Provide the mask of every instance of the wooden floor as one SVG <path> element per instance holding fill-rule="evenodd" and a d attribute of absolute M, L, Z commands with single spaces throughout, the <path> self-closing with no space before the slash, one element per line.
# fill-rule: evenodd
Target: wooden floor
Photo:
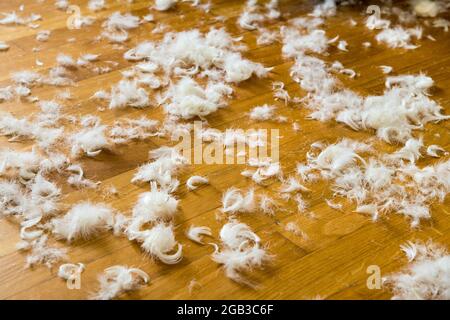
<path fill-rule="evenodd" d="M 272 265 L 261 272 L 256 270 L 249 277 L 260 284 L 257 290 L 241 286 L 226 278 L 221 267 L 211 260 L 212 246 L 198 246 L 187 239 L 183 232 L 192 224 L 210 226 L 216 239 L 224 221 L 216 221 L 216 215 L 221 205 L 222 192 L 232 186 L 245 188 L 253 184 L 240 175 L 244 165 L 192 165 L 179 175 L 182 185 L 175 195 L 181 200 L 176 221 L 176 238 L 184 245 L 184 259 L 177 265 L 169 266 L 153 261 L 142 253 L 138 245 L 125 239 L 104 234 L 90 241 L 79 241 L 69 247 L 70 262 L 86 264 L 81 290 L 68 290 L 65 283 L 55 275 L 57 271 L 38 266 L 34 270 L 24 269 L 25 256 L 14 248 L 19 239 L 18 224 L 8 220 L 0 220 L 0 299 L 84 299 L 97 288 L 96 276 L 107 267 L 118 264 L 140 267 L 151 276 L 150 286 L 121 298 L 144 299 L 314 299 L 389 299 L 391 295 L 389 291 L 381 289 L 369 290 L 366 285 L 368 265 L 379 265 L 383 276 L 398 270 L 407 263 L 398 247 L 407 240 L 430 239 L 450 246 L 450 219 L 449 198 L 441 205 L 432 205 L 432 220 L 423 222 L 419 230 L 412 230 L 408 221 L 400 215 L 391 214 L 374 223 L 367 217 L 353 212 L 354 206 L 347 202 L 342 212 L 331 209 L 323 201 L 332 195 L 329 186 L 324 183 L 311 186 L 313 191 L 307 199 L 315 215 L 314 219 L 299 215 L 291 204 L 273 218 L 257 213 L 241 215 L 240 220 L 250 225 L 276 257 Z M 110 73 L 99 76 L 84 70 L 76 72 L 76 86 L 70 88 L 75 99 L 65 104 L 64 113 L 76 115 L 94 114 L 100 116 L 105 124 L 110 124 L 119 117 L 144 115 L 161 120 L 164 116 L 160 108 L 140 110 L 130 109 L 99 112 L 97 103 L 88 99 L 95 91 L 108 88 L 121 78 L 121 72 L 130 65 L 121 57 L 125 49 L 118 50 L 103 40 L 97 44 L 93 40 L 100 32 L 101 20 L 117 10 L 143 16 L 147 14 L 150 1 L 137 0 L 132 4 L 110 0 L 108 9 L 94 14 L 86 11 L 87 0 L 70 0 L 82 8 L 83 13 L 97 17 L 97 23 L 81 30 L 68 30 L 66 24 L 67 14 L 53 8 L 54 1 L 10 0 L 0 2 L 0 12 L 18 11 L 19 5 L 25 3 L 25 13 L 38 13 L 42 15 L 41 27 L 37 30 L 22 26 L 12 27 L 0 26 L 0 40 L 8 42 L 10 50 L 0 53 L 0 87 L 8 84 L 10 72 L 25 69 L 44 71 L 53 66 L 58 52 L 78 56 L 82 53 L 101 53 L 101 64 L 108 60 L 120 62 Z M 385 77 L 377 66 L 392 65 L 396 74 L 425 72 L 435 80 L 437 88 L 433 92 L 433 98 L 444 106 L 446 114 L 450 114 L 450 32 L 445 33 L 440 29 L 425 29 L 438 41 L 422 40 L 420 49 L 410 51 L 389 49 L 374 42 L 375 33 L 362 26 L 364 7 L 341 9 L 337 17 L 330 18 L 325 25 L 329 38 L 339 35 L 349 43 L 347 54 L 332 47 L 326 61 L 338 60 L 359 74 L 354 81 L 342 75 L 342 83 L 361 94 L 380 94 L 383 90 Z M 271 87 L 272 81 L 284 81 L 291 96 L 304 96 L 299 87 L 289 76 L 290 62 L 281 58 L 279 44 L 257 47 L 254 34 L 236 27 L 235 20 L 243 8 L 242 0 L 214 0 L 210 16 L 186 3 L 179 4 L 176 11 L 154 12 L 156 22 L 166 23 L 174 30 L 225 26 L 233 35 L 242 36 L 249 49 L 245 56 L 274 68 L 267 79 L 246 81 L 235 89 L 235 96 L 228 106 L 207 118 L 211 126 L 220 129 L 253 127 L 246 114 L 253 106 L 273 102 Z M 113 153 L 103 153 L 94 159 L 81 159 L 87 178 L 102 181 L 102 186 L 115 185 L 121 196 L 104 198 L 100 192 L 73 189 L 64 185 L 64 203 L 68 205 L 80 200 L 104 201 L 120 211 L 129 212 L 140 193 L 148 190 L 148 186 L 131 184 L 130 181 L 138 166 L 146 162 L 149 150 L 168 143 L 157 138 L 121 147 Z M 323 123 L 304 119 L 308 111 L 292 105 L 275 102 L 281 114 L 298 121 L 302 129 L 295 133 L 289 124 L 258 123 L 261 128 L 280 128 L 282 137 L 280 142 L 281 162 L 285 173 L 293 172 L 297 162 L 304 161 L 310 144 L 319 140 L 332 143 L 343 137 L 365 140 L 373 136 L 373 132 L 356 132 L 335 122 Z M 438 144 L 450 151 L 450 121 L 427 125 L 423 132 L 425 144 Z M 281 10 L 288 18 L 303 15 L 311 10 L 311 1 L 282 0 Z M 156 24 L 149 23 L 130 33 L 132 38 L 124 45 L 129 48 L 146 39 L 160 39 L 161 35 L 151 33 Z M 23 116 L 37 111 L 37 106 L 31 103 L 14 101 L 0 104 L 0 110 Z M 183 183 L 193 174 L 206 175 L 212 183 L 188 193 Z M 297 222 L 310 239 L 306 240 L 284 230 L 285 223 Z M 51 98 L 61 89 L 45 86 L 32 90 L 42 100 Z M 36 42 L 35 37 L 38 30 L 52 30 L 49 42 Z M 0 137 L 1 147 L 29 148 L 30 144 L 8 143 L 6 137 Z M 376 142 L 380 152 L 392 152 L 396 147 Z M 274 183 L 266 188 L 257 187 L 258 191 L 273 193 L 279 183 Z M 228 17 L 226 23 L 214 21 L 213 14 Z M 190 294 L 188 287 L 193 278 L 199 283 Z M 375 46 L 365 50 L 361 44 L 370 40 Z M 359 23 L 355 28 L 349 27 L 348 21 L 351 17 Z M 419 160 L 420 165 L 429 164 L 430 159 Z M 35 59 L 43 61 L 44 66 L 36 66 Z M 32 52 L 33 47 L 42 48 L 39 52 Z M 66 42 L 73 36 L 77 42 Z M 278 21 L 270 26 L 275 27 L 282 23 Z M 67 246 L 56 241 L 56 246 Z"/>

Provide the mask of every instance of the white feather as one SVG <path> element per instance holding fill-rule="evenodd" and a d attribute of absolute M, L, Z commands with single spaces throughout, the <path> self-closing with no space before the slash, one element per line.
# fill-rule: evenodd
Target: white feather
<path fill-rule="evenodd" d="M 100 289 L 90 298 L 97 300 L 110 300 L 126 292 L 138 290 L 143 284 L 147 284 L 150 280 L 149 276 L 143 271 L 137 268 L 129 268 L 125 266 L 116 265 L 105 269 L 103 274 L 99 278 Z"/>
<path fill-rule="evenodd" d="M 233 187 L 227 190 L 223 195 L 222 200 L 222 212 L 230 214 L 251 212 L 255 209 L 254 190 L 250 189 L 247 193 L 244 193 L 240 190 Z"/>
<path fill-rule="evenodd" d="M 223 226 L 221 230 L 220 235 L 223 245 L 222 251 L 216 244 L 215 247 L 215 251 L 212 255 L 212 259 L 216 262 L 224 266 L 226 276 L 239 283 L 245 284 L 254 287 L 255 285 L 241 275 L 241 272 L 249 271 L 255 268 L 261 268 L 273 258 L 260 246 L 260 238 L 245 224 L 233 220 Z"/>
<path fill-rule="evenodd" d="M 176 4 L 177 0 L 155 0 L 154 6 L 153 8 L 159 11 L 166 11 L 173 7 Z"/>
<path fill-rule="evenodd" d="M 200 176 L 192 176 L 187 180 L 186 185 L 189 190 L 194 190 L 198 188 L 198 185 L 205 184 L 209 183 L 209 180 L 207 178 Z"/>
<path fill-rule="evenodd" d="M 193 225 L 191 225 L 186 233 L 186 236 L 191 240 L 200 244 L 204 244 L 202 237 L 204 235 L 208 236 L 212 236 L 211 228 L 202 226 L 201 227 L 197 227 Z"/>

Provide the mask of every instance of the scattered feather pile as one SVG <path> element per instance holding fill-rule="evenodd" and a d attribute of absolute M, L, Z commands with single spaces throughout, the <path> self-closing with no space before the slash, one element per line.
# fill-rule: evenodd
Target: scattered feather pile
<path fill-rule="evenodd" d="M 421 168 L 417 166 L 415 162 L 421 155 L 422 144 L 420 140 L 411 139 L 406 142 L 405 147 L 396 152 L 389 154 L 373 155 L 373 150 L 367 145 L 355 141 L 345 140 L 329 146 L 313 149 L 308 155 L 308 164 L 302 168 L 303 175 L 318 172 L 323 178 L 332 180 L 335 195 L 342 196 L 356 203 L 358 212 L 371 215 L 373 219 L 377 219 L 379 215 L 394 212 L 401 214 L 410 218 L 412 227 L 418 226 L 421 219 L 427 219 L 431 218 L 430 209 L 430 203 L 437 202 L 443 202 L 450 191 L 450 160 Z M 362 154 L 372 154 L 369 159 L 363 158 Z"/>
<path fill-rule="evenodd" d="M 165 34 L 164 38 L 158 42 L 144 41 L 125 53 L 124 58 L 130 61 L 139 62 L 134 68 L 126 73 L 127 79 L 123 79 L 114 87 L 111 93 L 98 92 L 94 97 L 109 100 L 111 108 L 131 106 L 136 107 L 144 107 L 150 105 L 149 97 L 146 91 L 142 86 L 147 86 L 153 89 L 167 88 L 163 94 L 157 95 L 157 103 L 163 106 L 168 114 L 184 119 L 190 119 L 197 116 L 204 117 L 226 106 L 225 98 L 230 97 L 234 90 L 227 83 L 238 83 L 246 80 L 255 75 L 260 78 L 266 76 L 270 69 L 242 57 L 241 52 L 245 47 L 238 43 L 240 39 L 233 38 L 223 29 L 212 29 L 204 35 L 197 29 L 175 33 L 171 32 Z M 197 76 L 209 79 L 205 85 L 201 85 L 193 78 Z M 177 82 L 172 83 L 172 76 L 181 77 Z"/>
<path fill-rule="evenodd" d="M 445 248 L 430 241 L 426 243 L 416 242 L 410 242 L 403 246 L 402 249 L 407 257 L 410 264 L 401 272 L 390 275 L 384 279 L 384 284 L 388 286 L 392 290 L 394 295 L 391 299 L 412 300 L 446 300 L 450 299 L 450 256 Z"/>

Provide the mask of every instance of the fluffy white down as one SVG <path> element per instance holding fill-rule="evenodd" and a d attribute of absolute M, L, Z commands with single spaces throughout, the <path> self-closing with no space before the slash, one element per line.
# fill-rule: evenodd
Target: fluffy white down
<path fill-rule="evenodd" d="M 149 106 L 150 102 L 149 97 L 147 91 L 139 86 L 137 81 L 121 80 L 117 85 L 112 87 L 110 96 L 109 97 L 109 109 L 125 108 L 125 107 L 129 106 L 137 108 L 143 108 Z"/>
<path fill-rule="evenodd" d="M 385 29 L 390 27 L 391 21 L 390 21 L 386 19 L 379 18 L 375 15 L 372 15 L 367 18 L 366 23 L 367 28 L 371 30 L 378 29 Z"/>
<path fill-rule="evenodd" d="M 174 85 L 170 86 L 169 90 L 167 91 L 163 101 L 167 100 L 170 102 L 164 104 L 165 111 L 172 115 L 180 117 L 184 119 L 189 119 L 195 117 L 195 116 L 204 117 L 216 111 L 221 107 L 227 106 L 226 105 L 224 98 L 231 95 L 233 91 L 231 87 L 225 84 L 209 82 L 206 88 L 202 88 L 196 81 L 189 77 L 184 77 Z"/>
<path fill-rule="evenodd" d="M 139 224 L 139 228 L 143 224 L 149 222 L 154 222 L 158 220 L 165 219 L 172 219 L 176 212 L 178 204 L 178 200 L 171 196 L 167 191 L 157 188 L 156 184 L 152 182 L 151 191 L 147 192 L 141 194 L 136 204 L 133 209 L 133 215 L 134 223 Z"/>
<path fill-rule="evenodd" d="M 422 29 L 406 29 L 400 26 L 397 26 L 393 28 L 388 28 L 382 31 L 375 37 L 378 42 L 384 43 L 388 46 L 392 48 L 415 49 L 419 46 L 412 44 L 412 38 L 421 39 L 422 35 Z"/>
<path fill-rule="evenodd" d="M 256 285 L 245 278 L 242 274 L 256 268 L 262 268 L 265 264 L 273 258 L 261 246 L 259 238 L 246 224 L 233 220 L 223 226 L 221 230 L 220 235 L 223 245 L 222 249 L 215 245 L 215 251 L 212 255 L 212 259 L 216 262 L 224 266 L 226 276 L 239 283 L 245 284 L 253 287 Z"/>
<path fill-rule="evenodd" d="M 56 218 L 52 220 L 53 232 L 57 237 L 70 241 L 82 238 L 87 239 L 102 231 L 111 229 L 114 224 L 114 214 L 112 209 L 102 204 L 92 204 L 88 202 L 83 202 L 75 205 L 61 218 Z"/>
<path fill-rule="evenodd" d="M 109 136 L 114 144 L 122 144 L 127 143 L 133 140 L 144 140 L 150 137 L 158 135 L 158 131 L 157 131 L 159 122 L 144 116 L 138 119 L 127 119 L 119 120 L 115 121 L 113 127 L 109 131 Z"/>
<path fill-rule="evenodd" d="M 89 0 L 88 5 L 88 9 L 92 11 L 99 11 L 105 8 L 105 0 Z"/>
<path fill-rule="evenodd" d="M 258 12 L 258 10 L 257 1 L 253 0 L 247 0 L 246 5 L 243 12 L 242 12 L 237 21 L 238 25 L 242 28 L 248 30 L 253 30 L 257 29 L 258 25 L 258 23 L 263 22 L 265 19 L 264 15 Z"/>
<path fill-rule="evenodd" d="M 187 163 L 187 159 L 180 154 L 175 148 L 166 147 L 162 147 L 158 149 L 152 150 L 149 155 L 154 161 L 146 164 L 140 167 L 134 176 L 132 180 L 133 183 L 138 182 L 155 182 L 163 188 L 171 192 L 175 191 L 179 184 L 179 181 L 174 177 L 179 170 Z"/>
<path fill-rule="evenodd" d="M 380 96 L 369 96 L 364 99 L 348 91 L 334 93 L 324 97 L 318 96 L 311 99 L 309 107 L 315 110 L 310 117 L 325 121 L 334 117 L 336 121 L 344 123 L 355 130 L 375 129 L 379 138 L 387 142 L 405 142 L 412 137 L 412 131 L 429 122 L 444 120 L 450 118 L 441 114 L 442 107 L 427 96 L 427 91 L 433 84 L 432 79 L 423 75 L 407 76 L 389 77 L 386 81 L 387 90 Z"/>
<path fill-rule="evenodd" d="M 310 190 L 300 183 L 296 178 L 291 176 L 288 179 L 284 180 L 280 188 L 280 192 L 283 193 L 295 193 L 301 191 L 305 192 Z"/>
<path fill-rule="evenodd" d="M 270 197 L 266 195 L 261 195 L 259 199 L 259 206 L 261 211 L 265 214 L 272 216 L 275 214 L 275 210 L 278 209 L 278 205 L 276 201 Z"/>
<path fill-rule="evenodd" d="M 263 160 L 261 161 L 258 159 L 249 159 L 248 165 L 258 168 L 255 170 L 244 170 L 241 174 L 246 177 L 250 177 L 254 182 L 261 185 L 267 180 L 274 177 L 281 178 L 282 174 L 280 163 L 275 163 L 271 161 L 267 161 Z"/>
<path fill-rule="evenodd" d="M 104 149 L 108 149 L 110 146 L 107 138 L 105 134 L 106 126 L 97 126 L 85 128 L 74 134 L 70 138 L 72 145 L 71 154 L 75 157 L 85 153 L 86 155 L 91 157 L 96 156 Z"/>
<path fill-rule="evenodd" d="M 143 271 L 137 268 L 129 268 L 125 266 L 117 265 L 105 269 L 103 274 L 99 278 L 100 289 L 90 298 L 97 300 L 110 300 L 126 292 L 137 290 L 142 287 L 143 284 L 147 284 L 150 280 L 149 276 Z"/>
<path fill-rule="evenodd" d="M 410 263 L 405 269 L 398 273 L 392 274 L 383 279 L 385 284 L 393 291 L 393 295 L 392 299 L 411 300 L 446 300 L 450 299 L 450 256 L 445 248 L 432 242 L 423 243 L 421 242 L 407 242 L 402 248 Z"/>
<path fill-rule="evenodd" d="M 317 157 L 313 157 L 311 153 L 307 154 L 310 164 L 321 170 L 321 174 L 325 176 L 336 176 L 346 168 L 355 164 L 357 160 L 358 160 L 364 163 L 366 162 L 355 152 L 360 151 L 366 151 L 370 150 L 370 146 L 355 142 L 355 143 L 350 140 L 345 139 L 335 144 L 329 145 L 320 152 Z"/>
<path fill-rule="evenodd" d="M 41 264 L 46 266 L 50 269 L 57 263 L 63 261 L 67 259 L 67 250 L 63 248 L 57 248 L 48 246 L 47 242 L 49 237 L 46 235 L 42 235 L 42 236 L 34 240 L 30 243 L 24 242 L 20 244 L 18 248 L 24 250 L 29 250 L 30 252 L 26 259 L 26 267 L 30 268 L 36 265 Z"/>

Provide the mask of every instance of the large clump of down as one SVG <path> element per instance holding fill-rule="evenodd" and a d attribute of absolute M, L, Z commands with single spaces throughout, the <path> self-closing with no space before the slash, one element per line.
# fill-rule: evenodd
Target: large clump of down
<path fill-rule="evenodd" d="M 226 276 L 237 282 L 251 286 L 255 286 L 252 282 L 246 279 L 240 274 L 255 268 L 261 268 L 272 258 L 260 244 L 260 239 L 246 224 L 233 220 L 224 225 L 220 232 L 220 238 L 223 245 L 222 249 L 219 249 L 219 246 L 215 245 L 215 251 L 212 255 L 212 259 L 218 263 L 224 266 Z"/>
<path fill-rule="evenodd" d="M 171 225 L 157 224 L 156 226 L 149 230 L 144 231 L 142 237 L 144 240 L 141 246 L 146 252 L 152 255 L 167 264 L 175 264 L 182 260 L 182 245 L 176 242 L 175 237 L 173 232 L 173 228 Z M 176 251 L 174 252 L 175 247 L 177 247 Z M 170 251 L 175 253 L 170 254 Z"/>
<path fill-rule="evenodd" d="M 126 73 L 127 77 L 133 77 L 135 86 L 141 85 L 148 86 L 153 89 L 168 87 L 165 93 L 159 96 L 158 102 L 163 105 L 167 113 L 183 119 L 189 119 L 196 116 L 204 117 L 227 105 L 224 99 L 233 93 L 232 87 L 224 83 L 238 83 L 246 80 L 255 75 L 259 77 L 265 76 L 270 70 L 262 65 L 251 61 L 243 57 L 241 53 L 244 47 L 236 43 L 241 39 L 234 39 L 223 29 L 212 29 L 204 35 L 197 29 L 175 33 L 167 33 L 161 41 L 157 42 L 146 41 L 139 44 L 124 54 L 125 59 L 140 62 L 130 71 Z M 143 106 L 144 98 L 144 93 L 138 94 L 141 89 L 136 89 L 134 95 L 138 97 L 139 106 Z M 121 98 L 121 103 L 114 103 L 114 105 L 124 106 L 133 104 Z M 200 85 L 195 78 L 207 78 L 206 85 Z M 172 77 L 180 77 L 181 79 L 172 85 Z M 112 102 L 118 100 L 111 95 L 105 96 Z"/>
<path fill-rule="evenodd" d="M 445 248 L 431 242 L 426 243 L 416 242 L 409 242 L 401 248 L 411 263 L 400 272 L 387 276 L 384 280 L 384 284 L 391 288 L 394 294 L 392 299 L 411 300 L 446 300 L 450 299 L 450 256 Z"/>

